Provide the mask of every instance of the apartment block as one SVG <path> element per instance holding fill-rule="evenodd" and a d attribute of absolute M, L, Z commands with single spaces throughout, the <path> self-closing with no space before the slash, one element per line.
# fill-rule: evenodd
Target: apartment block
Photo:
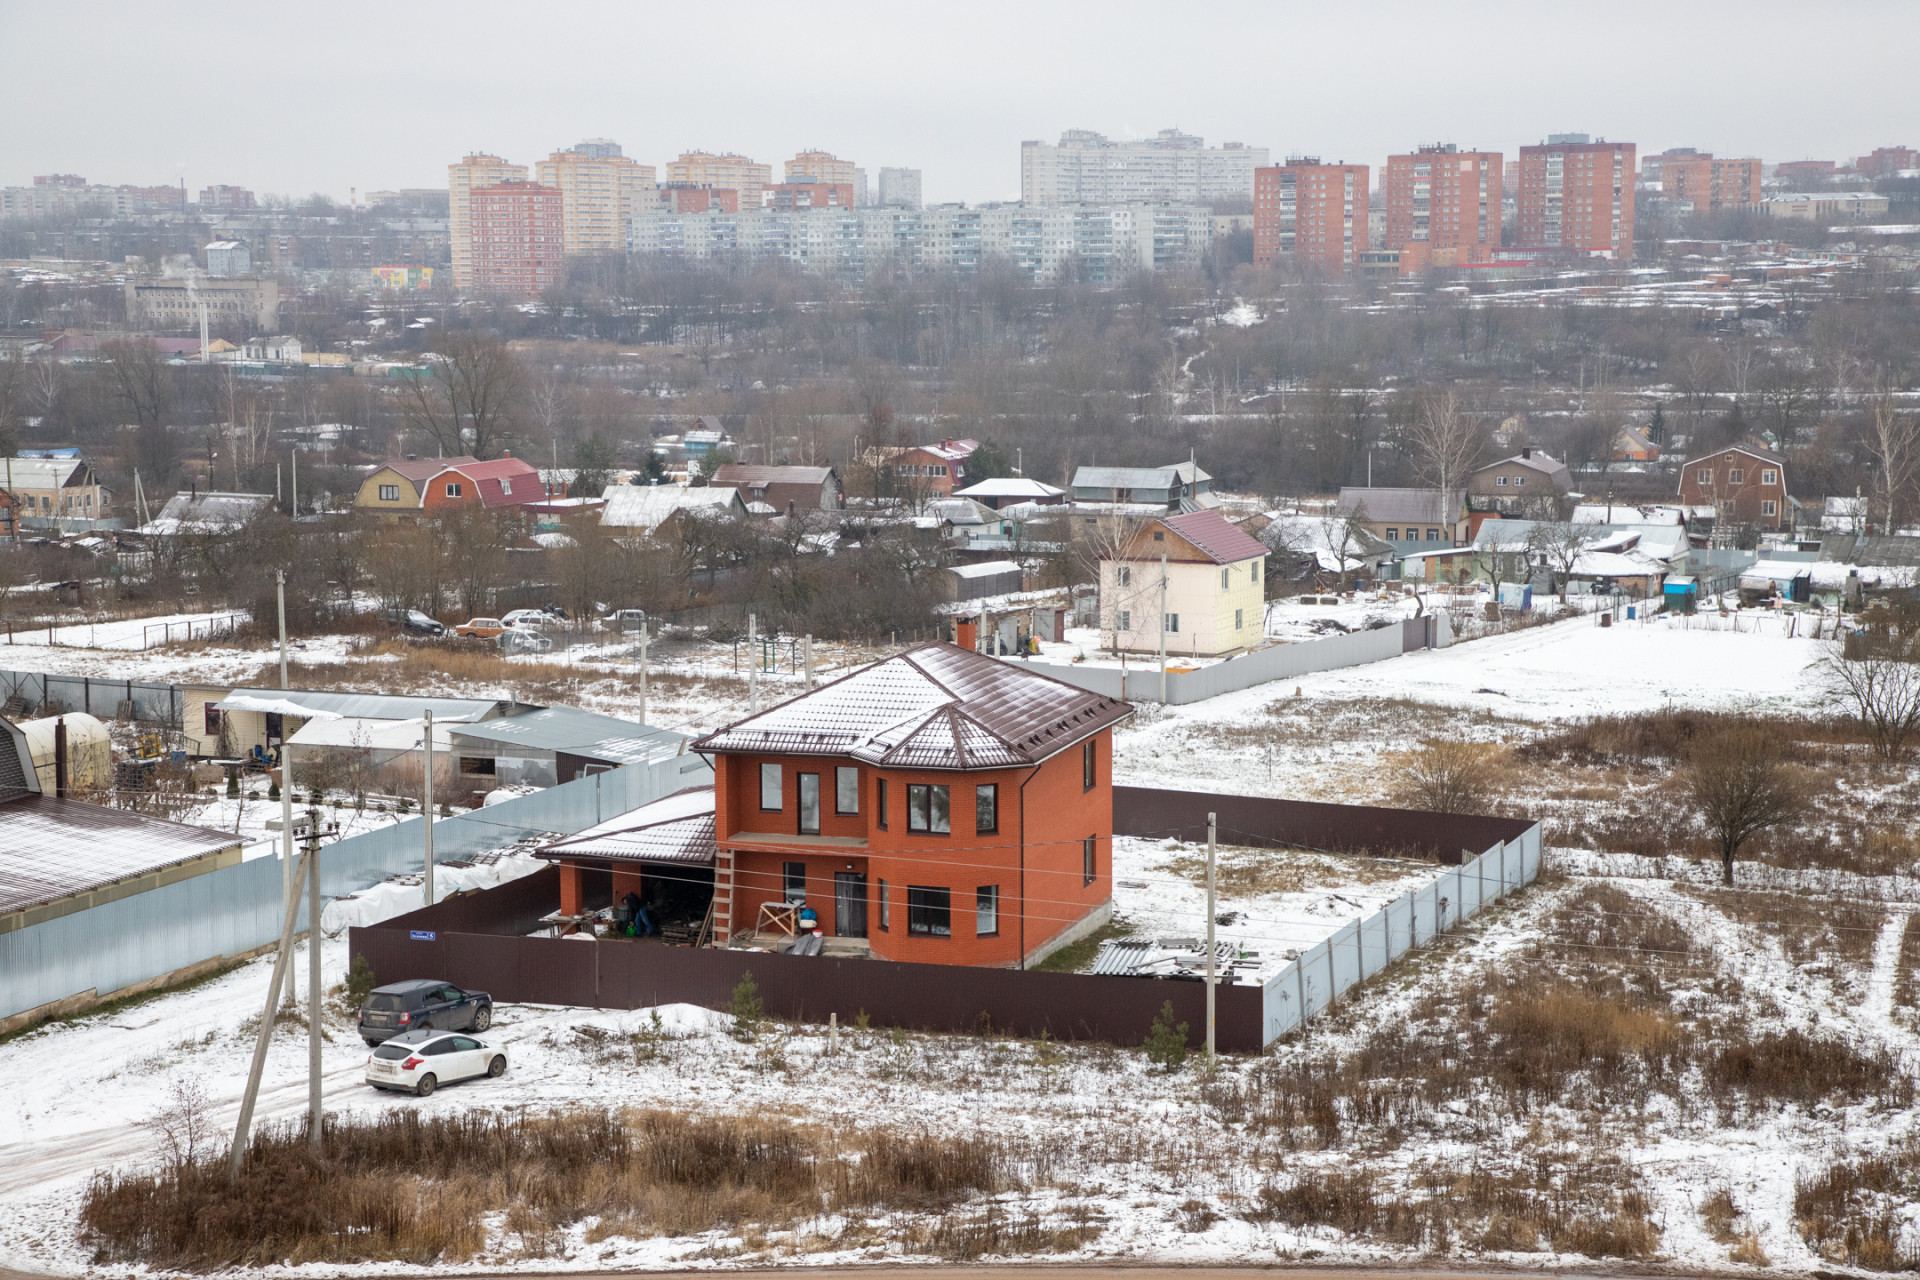
<path fill-rule="evenodd" d="M 1762 161 L 1758 158 L 1718 158 L 1707 153 L 1693 152 L 1670 152 L 1661 158 L 1659 169 L 1662 195 L 1667 199 L 1689 201 L 1697 214 L 1758 204 L 1761 199 Z"/>
<path fill-rule="evenodd" d="M 474 274 L 472 254 L 471 197 L 475 189 L 513 182 L 525 182 L 529 175 L 527 166 L 510 163 L 499 157 L 475 152 L 449 167 L 448 210 L 451 264 L 456 287 L 464 290 L 473 288 Z"/>
<path fill-rule="evenodd" d="M 1817 186 L 1833 179 L 1838 171 L 1837 162 L 1830 160 L 1803 159 L 1803 160 L 1780 162 L 1775 169 L 1775 180 L 1784 187 L 1795 189 L 1811 186 Z"/>
<path fill-rule="evenodd" d="M 564 280 L 564 197 L 558 188 L 537 183 L 509 181 L 472 190 L 470 259 L 473 292 L 515 298 L 531 298 Z"/>
<path fill-rule="evenodd" d="M 761 191 L 761 207 L 784 210 L 831 207 L 853 208 L 856 204 L 855 186 L 851 183 L 791 181 L 769 185 Z"/>
<path fill-rule="evenodd" d="M 1634 144 L 1591 140 L 1586 134 L 1550 135 L 1545 143 L 1520 148 L 1517 232 L 1520 247 L 1603 255 L 1620 261 L 1632 258 L 1636 151 Z"/>
<path fill-rule="evenodd" d="M 1400 250 L 1403 270 L 1417 270 L 1426 265 L 1457 265 L 1488 260 L 1501 239 L 1504 164 L 1501 152 L 1461 151 L 1452 143 L 1419 147 L 1414 153 L 1390 156 L 1382 180 L 1385 225 L 1381 248 Z"/>
<path fill-rule="evenodd" d="M 698 151 L 688 151 L 667 165 L 667 184 L 675 186 L 726 188 L 738 191 L 741 207 L 754 208 L 760 205 L 760 191 L 772 183 L 772 167 L 736 154 L 719 155 Z"/>
<path fill-rule="evenodd" d="M 202 209 L 235 210 L 253 209 L 256 205 L 255 195 L 250 189 L 232 185 L 212 185 L 201 189 L 197 202 Z"/>
<path fill-rule="evenodd" d="M 1292 157 L 1283 165 L 1260 168 L 1256 173 L 1254 200 L 1254 263 L 1271 266 L 1283 259 L 1331 278 L 1341 276 L 1356 267 L 1356 254 L 1367 249 L 1369 166 L 1340 163 L 1324 164 L 1316 157 Z"/>
<path fill-rule="evenodd" d="M 1021 202 L 1029 206 L 1084 203 L 1111 204 L 1156 201 L 1191 203 L 1252 199 L 1254 192 L 1254 171 L 1268 163 L 1268 150 L 1232 142 L 1208 149 L 1202 137 L 1167 128 L 1151 139 L 1112 140 L 1095 131 L 1078 129 L 1065 131 L 1056 145 L 1031 140 L 1021 143 Z"/>
<path fill-rule="evenodd" d="M 1876 148 L 1870 155 L 1860 157 L 1855 165 L 1859 172 L 1870 177 L 1891 177 L 1903 172 L 1920 170 L 1920 151 L 1910 147 L 1897 146 Z"/>
<path fill-rule="evenodd" d="M 536 180 L 563 193 L 563 242 L 568 254 L 621 253 L 625 251 L 626 229 L 634 213 L 651 205 L 655 198 L 655 169 L 619 155 L 618 144 L 599 138 L 553 154 L 536 166 Z"/>
<path fill-rule="evenodd" d="M 799 152 L 784 164 L 784 183 L 789 184 L 820 184 L 843 185 L 853 188 L 860 185 L 859 170 L 853 162 L 838 159 L 830 153 L 816 150 Z"/>
<path fill-rule="evenodd" d="M 919 210 L 922 204 L 922 173 L 920 169 L 899 167 L 882 167 L 879 172 L 878 185 L 878 205 Z"/>

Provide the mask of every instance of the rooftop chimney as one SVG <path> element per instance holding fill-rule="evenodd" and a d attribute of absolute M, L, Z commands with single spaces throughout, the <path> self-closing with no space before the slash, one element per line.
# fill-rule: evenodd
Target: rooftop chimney
<path fill-rule="evenodd" d="M 1524 459 L 1531 459 L 1531 446 L 1523 446 L 1521 457 Z"/>

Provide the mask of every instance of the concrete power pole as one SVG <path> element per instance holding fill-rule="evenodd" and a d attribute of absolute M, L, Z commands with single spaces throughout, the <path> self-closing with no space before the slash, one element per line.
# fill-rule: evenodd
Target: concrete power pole
<path fill-rule="evenodd" d="M 1163 552 L 1161 562 L 1159 638 L 1158 648 L 1159 666 L 1159 701 L 1164 706 L 1167 701 L 1167 653 L 1166 648 L 1167 624 L 1168 582 L 1167 574 L 1168 566 L 1167 554 Z"/>
<path fill-rule="evenodd" d="M 1208 816 L 1208 832 L 1206 878 L 1206 896 L 1207 902 L 1205 976 L 1206 986 L 1206 1008 L 1205 1053 L 1210 1066 L 1216 1056 L 1216 1034 L 1216 813 L 1210 812 Z"/>
<path fill-rule="evenodd" d="M 293 830 L 292 787 L 290 750 L 285 741 L 283 717 L 283 733 L 280 751 L 280 779 L 282 832 L 283 898 L 292 899 L 297 892 L 294 880 L 295 851 Z M 278 569 L 276 576 L 279 639 L 280 687 L 285 692 L 289 687 L 284 592 L 286 573 Z M 287 986 L 288 1005 L 292 1005 L 292 983 Z"/>
<path fill-rule="evenodd" d="M 809 632 L 804 639 L 805 690 L 812 690 L 815 686 L 815 675 L 813 645 L 813 638 Z"/>
<path fill-rule="evenodd" d="M 229 1183 L 236 1178 L 249 1140 L 251 1121 L 262 1077 L 283 981 L 291 985 L 289 967 L 299 902 L 299 886 L 307 871 L 307 863 L 303 859 L 293 873 L 294 890 L 286 896 L 284 917 L 273 971 L 256 1038 L 256 1043 L 228 1160 L 227 1175 Z"/>
<path fill-rule="evenodd" d="M 647 723 L 648 645 L 648 625 L 643 621 L 640 633 L 639 644 L 638 719 L 643 724 Z"/>
<path fill-rule="evenodd" d="M 749 692 L 750 714 L 757 714 L 760 708 L 758 674 L 760 657 L 756 615 L 750 613 L 748 633 L 749 661 Z"/>
<path fill-rule="evenodd" d="M 423 744 L 425 765 L 423 774 L 424 906 L 431 907 L 435 903 L 434 880 L 435 859 L 434 854 L 433 771 L 434 767 L 433 714 L 430 708 L 424 712 Z"/>
<path fill-rule="evenodd" d="M 317 1158 L 322 1150 L 322 1024 L 321 895 L 318 861 L 321 835 L 318 810 L 311 807 L 308 811 L 308 846 L 306 861 L 308 866 L 309 956 L 309 1067 L 310 1148 Z"/>

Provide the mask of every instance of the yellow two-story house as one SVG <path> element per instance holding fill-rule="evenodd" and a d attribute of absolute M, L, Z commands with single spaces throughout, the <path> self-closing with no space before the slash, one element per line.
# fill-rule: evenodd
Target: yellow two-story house
<path fill-rule="evenodd" d="M 1267 547 L 1215 511 L 1205 510 L 1150 519 L 1114 553 L 1100 561 L 1101 642 L 1119 650 L 1150 653 L 1160 650 L 1163 628 L 1169 656 L 1211 657 L 1242 651 L 1262 642 Z M 1165 568 L 1164 610 L 1162 606 L 1162 564 Z"/>

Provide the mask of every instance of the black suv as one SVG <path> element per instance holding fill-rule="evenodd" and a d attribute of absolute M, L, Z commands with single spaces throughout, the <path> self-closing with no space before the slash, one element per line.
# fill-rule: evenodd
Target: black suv
<path fill-rule="evenodd" d="M 410 980 L 373 989 L 358 1015 L 358 1032 L 370 1047 L 404 1032 L 422 1030 L 470 1030 L 483 1033 L 491 1026 L 492 998 L 485 992 L 466 991 L 439 980 Z"/>

